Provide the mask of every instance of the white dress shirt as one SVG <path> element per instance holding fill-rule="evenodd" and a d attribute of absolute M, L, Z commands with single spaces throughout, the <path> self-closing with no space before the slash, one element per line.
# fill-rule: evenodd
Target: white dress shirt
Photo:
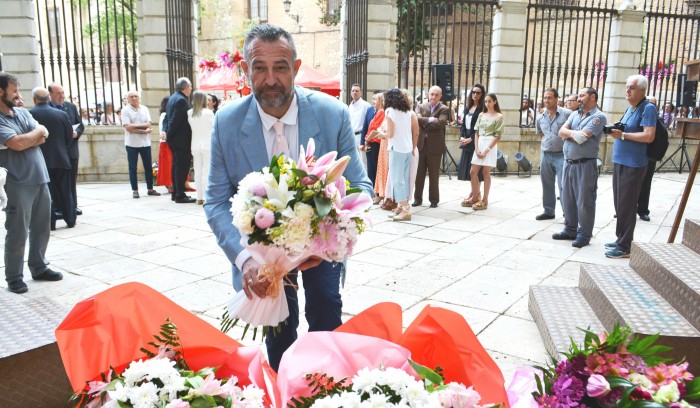
<path fill-rule="evenodd" d="M 367 110 L 371 105 L 367 102 L 360 98 L 356 101 L 352 101 L 348 106 L 350 117 L 351 125 L 355 133 L 362 131 Z"/>

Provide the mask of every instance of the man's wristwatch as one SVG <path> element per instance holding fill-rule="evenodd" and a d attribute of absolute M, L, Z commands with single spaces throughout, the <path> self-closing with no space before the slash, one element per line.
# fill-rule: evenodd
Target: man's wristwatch
<path fill-rule="evenodd" d="M 621 140 L 625 140 L 625 134 L 626 133 L 622 132 Z"/>

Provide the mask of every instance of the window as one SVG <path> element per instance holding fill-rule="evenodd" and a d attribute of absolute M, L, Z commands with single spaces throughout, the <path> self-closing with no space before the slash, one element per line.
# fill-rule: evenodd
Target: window
<path fill-rule="evenodd" d="M 47 9 L 48 28 L 51 46 L 51 47 L 55 48 L 59 48 L 62 46 L 61 27 L 60 13 L 60 9 L 56 8 Z"/>
<path fill-rule="evenodd" d="M 329 16 L 333 16 L 340 13 L 341 1 L 342 0 L 327 0 L 326 9 L 326 15 Z"/>
<path fill-rule="evenodd" d="M 250 19 L 259 21 L 261 23 L 268 22 L 268 4 L 267 0 L 250 0 Z"/>

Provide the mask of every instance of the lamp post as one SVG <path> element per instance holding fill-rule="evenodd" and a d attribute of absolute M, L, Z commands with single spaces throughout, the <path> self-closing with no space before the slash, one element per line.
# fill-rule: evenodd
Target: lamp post
<path fill-rule="evenodd" d="M 291 18 L 298 24 L 299 22 L 299 15 L 293 14 L 290 13 L 291 4 L 291 0 L 284 0 L 283 3 L 284 10 L 287 15 Z"/>

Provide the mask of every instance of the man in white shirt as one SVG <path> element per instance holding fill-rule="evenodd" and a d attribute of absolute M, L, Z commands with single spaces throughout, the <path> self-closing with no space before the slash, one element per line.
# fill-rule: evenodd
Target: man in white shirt
<path fill-rule="evenodd" d="M 359 84 L 353 84 L 351 88 L 351 96 L 353 100 L 348 106 L 350 114 L 350 119 L 353 130 L 356 144 L 359 151 L 361 144 L 361 134 L 367 111 L 371 106 L 369 103 L 362 99 L 361 95 L 363 90 Z M 366 165 L 366 158 L 364 154 L 359 154 L 363 164 Z"/>
<path fill-rule="evenodd" d="M 139 104 L 139 94 L 135 91 L 129 91 L 127 95 L 129 104 L 122 111 L 122 124 L 125 130 L 125 143 L 127 154 L 130 182 L 132 189 L 132 198 L 139 198 L 137 178 L 136 172 L 137 168 L 138 157 L 140 154 L 142 160 L 148 192 L 148 196 L 161 196 L 158 192 L 153 189 L 153 181 L 150 134 L 152 130 L 151 125 L 151 118 L 147 107 Z"/>

